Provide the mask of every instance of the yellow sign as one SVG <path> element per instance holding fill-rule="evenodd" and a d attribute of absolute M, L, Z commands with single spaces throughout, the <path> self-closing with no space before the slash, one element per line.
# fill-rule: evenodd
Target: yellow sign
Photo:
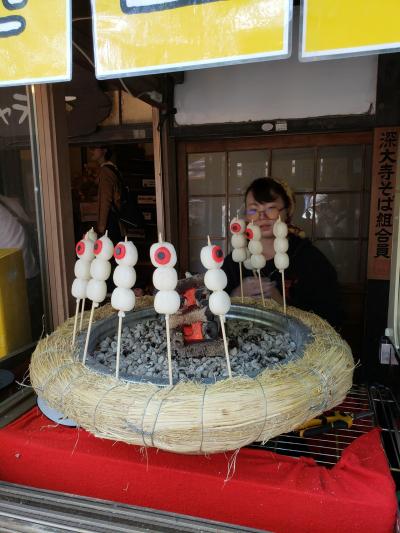
<path fill-rule="evenodd" d="M 302 10 L 300 58 L 302 61 L 378 53 L 400 50 L 400 0 L 302 0 Z"/>
<path fill-rule="evenodd" d="M 93 25 L 96 75 L 99 79 L 179 70 L 288 57 L 291 51 L 290 40 L 292 12 L 292 0 L 92 0 Z"/>
<path fill-rule="evenodd" d="M 70 0 L 1 0 L 0 9 L 0 86 L 9 86 L 34 83 L 65 81 L 71 79 L 71 9 Z"/>

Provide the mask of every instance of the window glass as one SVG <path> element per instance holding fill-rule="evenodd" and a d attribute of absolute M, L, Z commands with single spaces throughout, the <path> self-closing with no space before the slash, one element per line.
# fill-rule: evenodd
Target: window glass
<path fill-rule="evenodd" d="M 208 235 L 216 237 L 225 237 L 226 219 L 226 206 L 224 197 L 194 197 L 189 200 L 189 206 L 188 210 L 189 216 L 189 237 L 203 237 L 206 239 Z"/>
<path fill-rule="evenodd" d="M 291 186 L 294 191 L 312 191 L 314 187 L 315 150 L 312 148 L 298 148 L 296 149 L 278 149 L 272 151 L 272 166 L 271 175 L 275 178 L 282 178 Z"/>
<path fill-rule="evenodd" d="M 328 239 L 324 240 L 317 240 L 314 244 L 319 248 L 335 267 L 338 274 L 339 283 L 354 283 L 359 281 L 359 277 L 360 255 L 361 251 L 360 246 L 360 242 L 356 240 L 341 240 Z"/>
<path fill-rule="evenodd" d="M 267 150 L 249 150 L 245 151 L 239 151 L 229 152 L 229 194 L 244 194 L 247 187 L 254 179 L 261 177 L 265 177 L 269 175 L 269 160 L 270 152 Z"/>
<path fill-rule="evenodd" d="M 351 145 L 349 146 L 333 146 L 320 148 L 317 163 L 317 190 L 321 191 L 350 190 L 361 190 L 363 186 L 363 146 L 357 145 Z"/>
<path fill-rule="evenodd" d="M 39 245 L 42 241 L 41 213 L 37 210 L 40 205 L 40 186 L 36 181 L 32 157 L 32 148 L 29 123 L 30 106 L 29 101 L 29 93 L 25 87 L 0 89 L 0 272 L 0 343 L 0 357 L 21 351 L 39 338 L 42 332 L 44 318 Z"/>
<path fill-rule="evenodd" d="M 226 156 L 224 152 L 215 152 L 217 153 L 197 154 L 189 154 L 188 159 L 188 179 L 189 195 L 225 194 Z"/>
<path fill-rule="evenodd" d="M 315 234 L 316 238 L 323 237 L 338 237 L 347 238 L 359 236 L 361 203 L 361 194 L 355 193 L 329 194 L 317 193 L 315 199 Z"/>
<path fill-rule="evenodd" d="M 296 201 L 296 205 L 295 212 L 293 216 L 292 221 L 293 225 L 297 226 L 305 232 L 307 237 L 311 238 L 312 236 L 313 225 L 314 203 L 314 195 L 310 194 L 296 194 L 295 197 Z"/>

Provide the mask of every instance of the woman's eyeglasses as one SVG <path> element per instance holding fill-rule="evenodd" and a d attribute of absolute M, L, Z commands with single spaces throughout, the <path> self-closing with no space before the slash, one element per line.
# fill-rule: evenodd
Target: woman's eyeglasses
<path fill-rule="evenodd" d="M 281 208 L 273 207 L 268 207 L 264 208 L 257 209 L 253 208 L 244 210 L 247 218 L 255 221 L 261 218 L 262 213 L 266 219 L 275 220 L 279 218 L 280 213 L 286 209 L 286 207 Z"/>

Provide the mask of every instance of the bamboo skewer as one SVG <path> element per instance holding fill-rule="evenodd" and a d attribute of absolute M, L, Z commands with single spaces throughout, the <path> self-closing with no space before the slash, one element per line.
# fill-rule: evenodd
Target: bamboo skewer
<path fill-rule="evenodd" d="M 286 314 L 286 296 L 285 285 L 285 281 L 284 270 L 281 270 L 282 284 L 283 305 L 284 307 L 284 314 Z"/>
<path fill-rule="evenodd" d="M 82 301 L 81 315 L 80 320 L 80 324 L 79 331 L 83 330 L 82 329 L 83 321 L 84 310 L 85 306 L 85 298 L 83 298 Z"/>
<path fill-rule="evenodd" d="M 243 279 L 242 266 L 242 262 L 239 262 L 240 278 L 240 282 L 241 298 L 241 302 L 244 303 L 243 286 Z"/>
<path fill-rule="evenodd" d="M 225 321 L 224 316 L 220 315 L 221 328 L 223 339 L 224 346 L 227 364 L 228 374 L 229 378 L 232 378 L 231 366 L 230 362 L 230 358 L 228 349 L 228 345 L 226 336 L 225 325 Z"/>
<path fill-rule="evenodd" d="M 122 324 L 122 320 L 125 315 L 124 311 L 119 311 L 118 314 L 118 330 L 117 343 L 116 364 L 116 370 L 115 368 L 116 374 L 115 373 L 116 379 L 119 379 L 120 356 L 121 348 L 121 344 Z"/>
<path fill-rule="evenodd" d="M 80 300 L 78 298 L 76 301 L 76 309 L 74 323 L 73 335 L 71 345 L 74 346 L 76 337 L 77 323 L 78 319 L 79 311 Z"/>
<path fill-rule="evenodd" d="M 169 383 L 171 387 L 173 385 L 172 364 L 171 343 L 170 336 L 170 332 L 169 315 L 165 315 L 166 325 L 167 345 L 168 368 L 169 378 Z"/>
<path fill-rule="evenodd" d="M 99 304 L 95 302 L 92 303 L 92 304 L 89 321 L 87 333 L 84 350 L 83 358 L 82 363 L 85 364 L 87 355 L 88 346 L 91 330 L 91 328 L 93 320 L 94 311 L 95 309 Z"/>
<path fill-rule="evenodd" d="M 257 270 L 259 282 L 261 298 L 262 298 L 262 303 L 265 308 L 265 299 L 262 284 L 261 279 L 261 275 L 260 270 Z"/>

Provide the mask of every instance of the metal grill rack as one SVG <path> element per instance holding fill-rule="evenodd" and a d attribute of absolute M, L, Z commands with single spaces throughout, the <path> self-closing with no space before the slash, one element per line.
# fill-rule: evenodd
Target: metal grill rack
<path fill-rule="evenodd" d="M 310 437 L 301 437 L 294 433 L 283 434 L 269 441 L 265 444 L 257 443 L 251 444 L 252 448 L 264 449 L 275 452 L 296 457 L 300 456 L 313 458 L 318 464 L 328 467 L 334 466 L 338 461 L 344 449 L 355 439 L 375 427 L 380 427 L 382 431 L 382 439 L 392 472 L 400 472 L 400 436 L 399 432 L 400 420 L 400 408 L 391 390 L 386 387 L 377 385 L 369 387 L 354 385 L 344 401 L 337 409 L 355 414 L 368 411 L 373 411 L 373 416 L 355 420 L 353 426 L 349 429 L 342 429 L 328 432 L 321 435 Z"/>

